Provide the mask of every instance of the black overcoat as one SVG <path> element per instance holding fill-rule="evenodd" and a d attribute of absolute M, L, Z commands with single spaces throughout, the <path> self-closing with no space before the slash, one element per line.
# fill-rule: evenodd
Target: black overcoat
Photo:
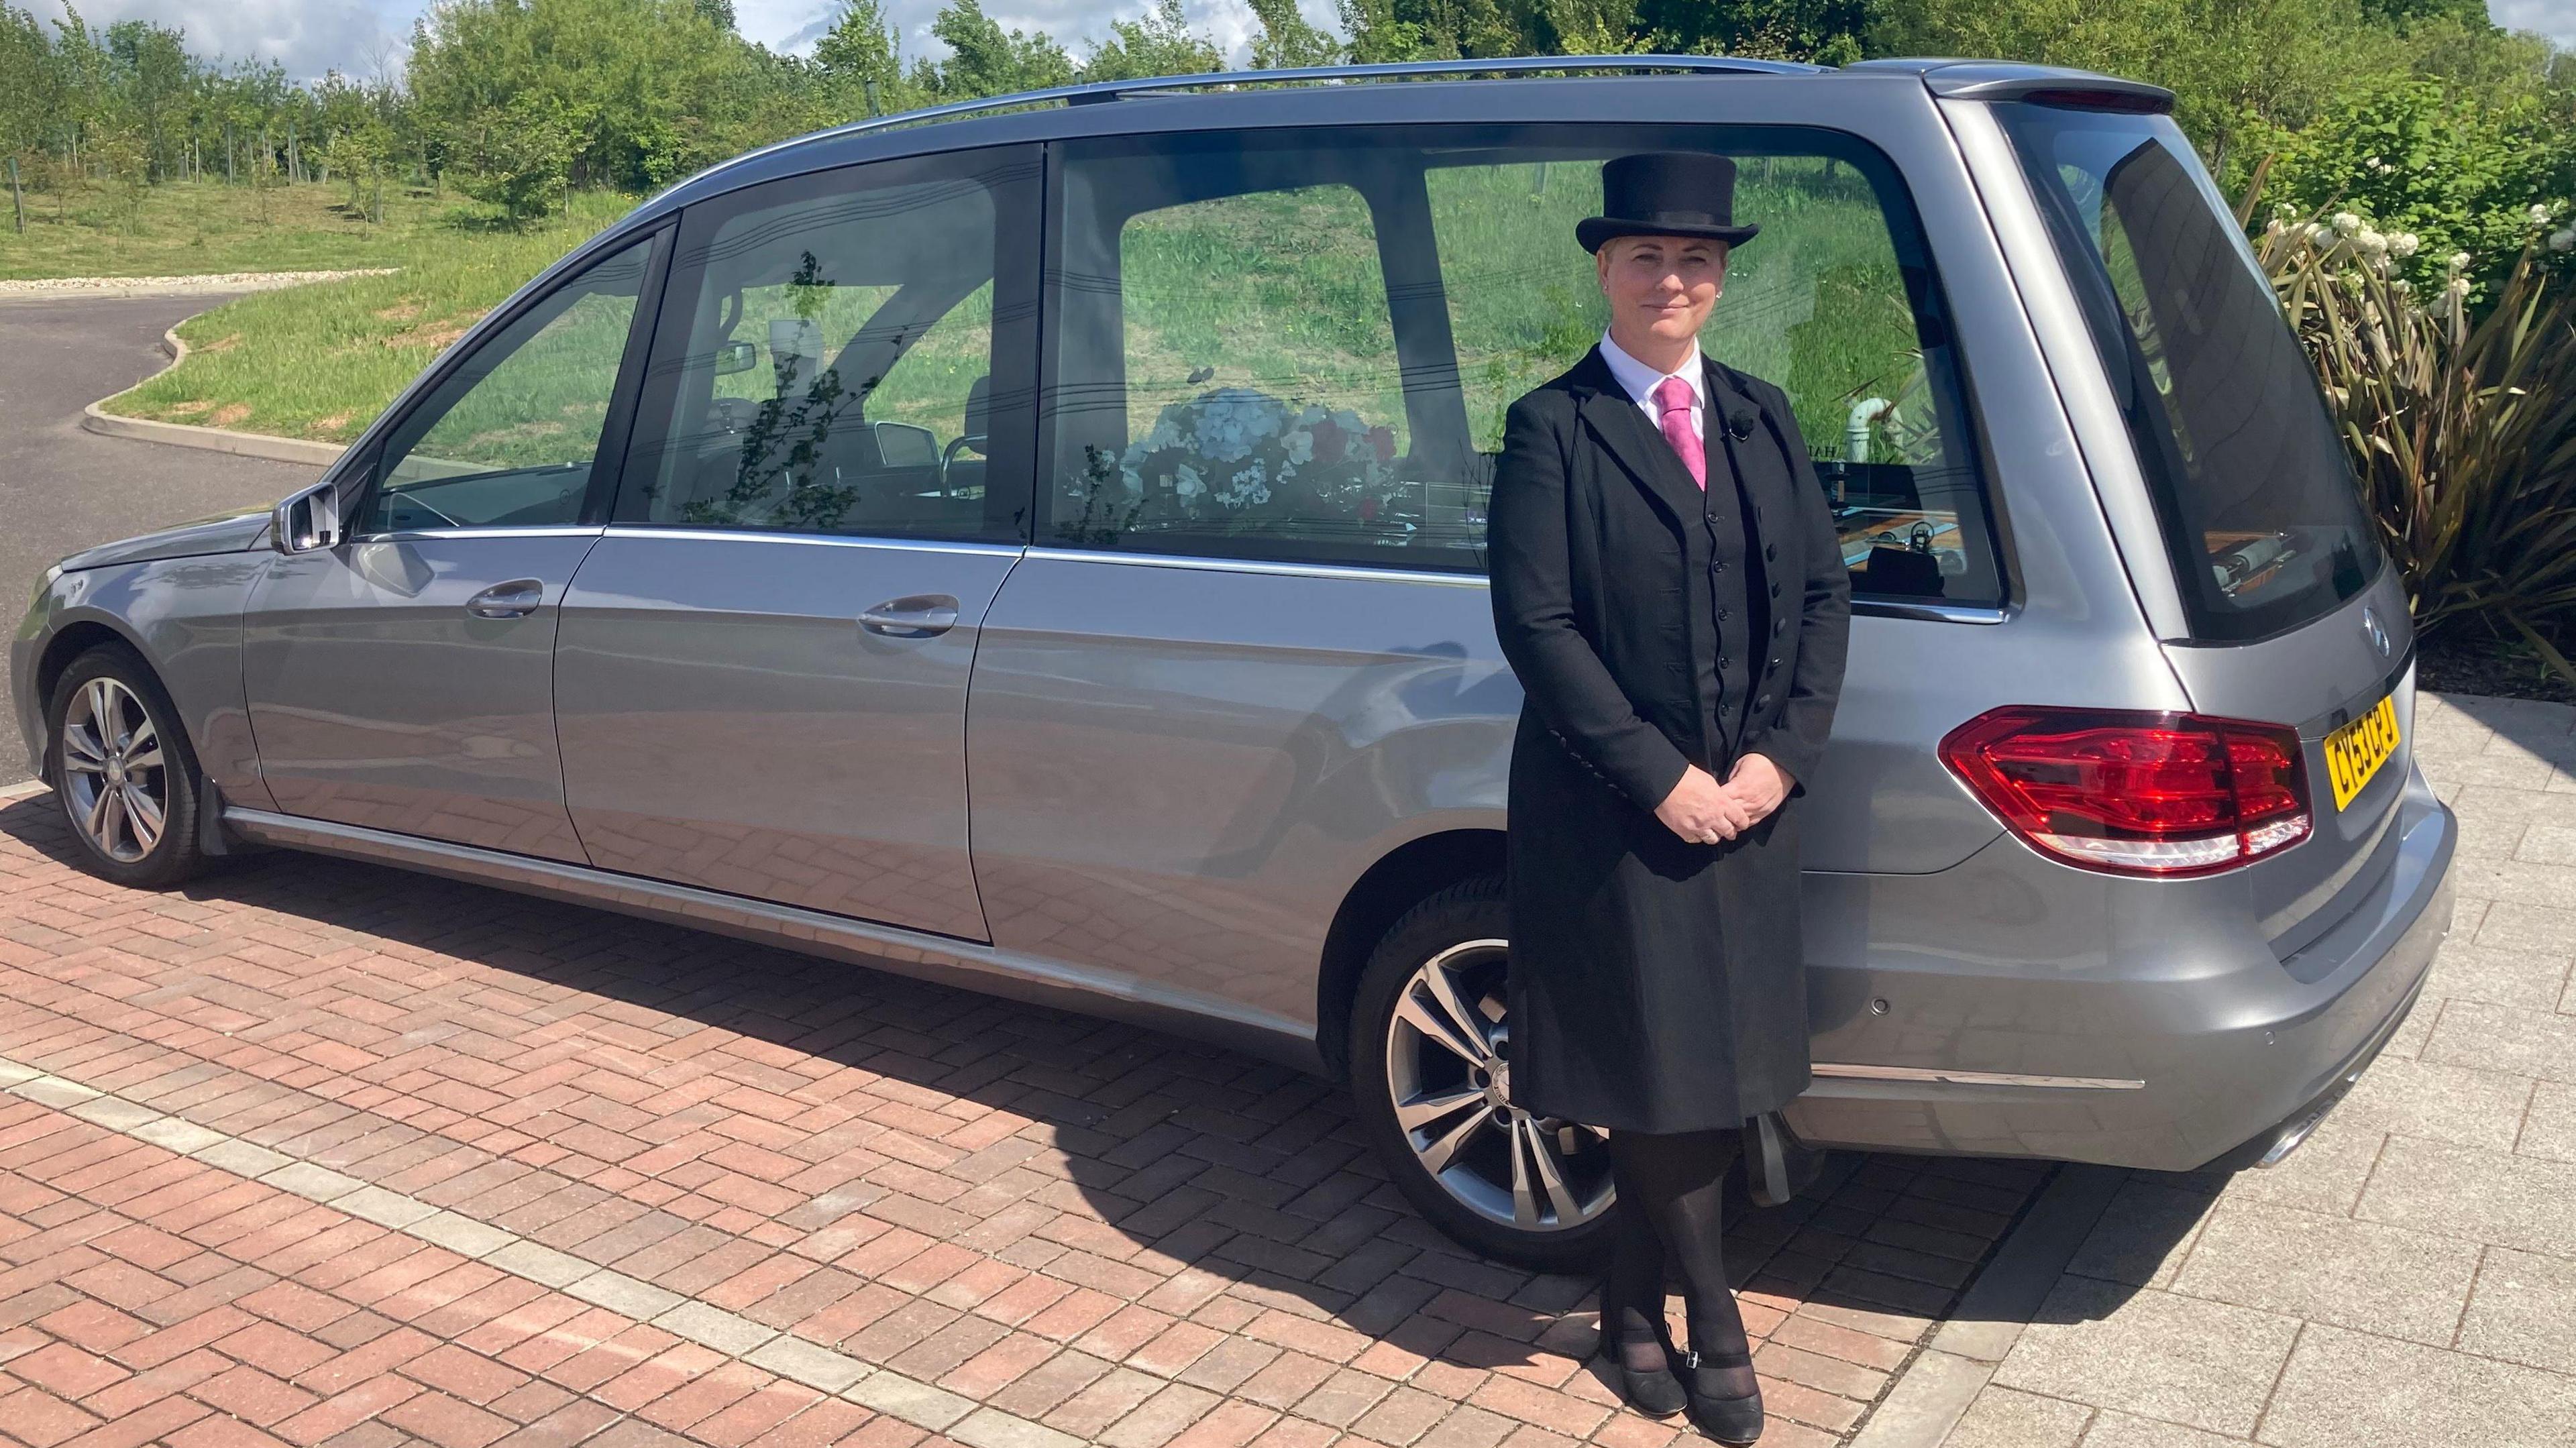
<path fill-rule="evenodd" d="M 1489 568 L 1500 647 L 1525 689 L 1509 777 L 1510 1065 L 1514 1102 L 1532 1112 L 1615 1130 L 1661 1133 L 1733 1127 L 1796 1096 L 1810 1080 L 1800 916 L 1799 801 L 1824 749 L 1847 655 L 1850 589 L 1829 507 L 1785 396 L 1774 385 L 1707 363 L 1706 496 L 1594 350 L 1570 371 L 1519 399 L 1510 409 L 1490 507 Z M 1694 761 L 1723 781 L 1742 752 L 1764 753 L 1794 781 L 1790 799 L 1751 832 L 1715 846 L 1683 842 L 1652 813 Z M 1739 498 L 1755 609 L 1721 624 L 1708 580 L 1713 547 L 1704 508 Z M 1705 654 L 1742 648 L 1751 699 L 1715 700 Z"/>

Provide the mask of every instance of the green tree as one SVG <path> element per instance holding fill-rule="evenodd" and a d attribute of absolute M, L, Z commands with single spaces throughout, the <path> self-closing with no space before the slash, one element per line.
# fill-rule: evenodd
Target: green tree
<path fill-rule="evenodd" d="M 979 0 L 952 0 L 933 20 L 932 34 L 952 49 L 947 61 L 916 67 L 916 77 L 926 76 L 940 100 L 974 99 L 1067 84 L 1074 78 L 1074 64 L 1064 48 L 1044 32 L 1007 31 L 983 11 Z"/>
<path fill-rule="evenodd" d="M 1410 61 L 1440 54 L 1434 41 L 1421 24 L 1405 18 L 1398 11 L 1397 0 L 1336 0 L 1337 13 L 1346 38 L 1346 58 L 1352 64 L 1383 64 Z"/>
<path fill-rule="evenodd" d="M 1841 64 L 1863 57 L 1865 38 L 1881 23 L 1888 8 L 1883 0 L 1697 0 L 1641 0 L 1636 7 L 1636 24 L 1647 36 L 1647 47 L 1656 51 L 1753 55 Z"/>
<path fill-rule="evenodd" d="M 150 183 L 150 159 L 142 131 L 130 123 L 102 128 L 91 138 L 87 148 L 90 160 L 110 187 L 124 213 L 128 233 L 142 232 L 142 203 Z"/>
<path fill-rule="evenodd" d="M 570 172 L 575 183 L 641 189 L 811 123 L 817 118 L 800 90 L 801 72 L 711 22 L 694 0 L 439 0 L 416 26 L 407 84 L 427 123 L 452 136 L 492 115 L 525 92 L 548 97 L 579 122 Z"/>
<path fill-rule="evenodd" d="M 1225 69 L 1224 57 L 1211 38 L 1189 29 L 1180 0 L 1158 0 L 1154 8 L 1138 19 L 1111 22 L 1111 39 L 1096 43 L 1081 72 L 1084 80 L 1115 80 L 1208 73 Z"/>
<path fill-rule="evenodd" d="M 0 3 L 0 155 L 27 159 L 45 145 L 57 132 L 58 87 L 52 47 L 41 24 L 30 11 Z"/>
<path fill-rule="evenodd" d="M 472 125 L 470 134 L 460 138 L 460 148 L 471 159 L 471 167 L 458 181 L 467 194 L 501 207 L 506 219 L 516 226 L 547 215 L 558 205 L 570 183 L 573 158 L 583 129 L 582 118 L 552 95 L 528 90 Z"/>
<path fill-rule="evenodd" d="M 56 78 L 56 117 L 64 148 L 66 174 L 77 176 L 85 166 L 83 152 L 90 130 L 108 124 L 117 110 L 111 59 L 98 34 L 90 29 L 75 7 L 66 3 L 64 18 L 55 22 L 58 34 L 53 46 L 53 68 Z"/>
<path fill-rule="evenodd" d="M 818 41 L 812 60 L 822 84 L 836 95 L 838 114 L 867 115 L 872 91 L 876 111 L 887 114 L 919 104 L 921 99 L 903 73 L 898 29 L 885 17 L 880 0 L 846 0 L 831 29 Z"/>
<path fill-rule="evenodd" d="M 133 139 L 143 150 L 146 180 L 168 176 L 174 159 L 172 129 L 189 101 L 197 66 L 185 49 L 183 33 L 139 20 L 124 20 L 107 27 L 104 46 L 114 80 L 115 98 L 137 133 Z"/>
<path fill-rule="evenodd" d="M 2176 118 L 2216 170 L 2237 159 L 2241 134 L 2308 126 L 2355 77 L 2382 78 L 2405 67 L 2404 45 L 2393 31 L 2367 22 L 2356 0 L 1911 0 L 1890 0 L 1870 40 L 1875 53 L 1984 56 L 2076 66 L 2166 85 L 2177 93 Z"/>
<path fill-rule="evenodd" d="M 1260 28 L 1251 44 L 1250 65 L 1256 69 L 1302 68 L 1334 64 L 1342 58 L 1342 46 L 1334 36 L 1305 20 L 1295 0 L 1247 0 Z"/>
<path fill-rule="evenodd" d="M 2364 0 L 2364 13 L 2373 20 L 2391 27 L 2405 27 L 2421 21 L 2438 20 L 2493 28 L 2487 12 L 2486 0 Z"/>

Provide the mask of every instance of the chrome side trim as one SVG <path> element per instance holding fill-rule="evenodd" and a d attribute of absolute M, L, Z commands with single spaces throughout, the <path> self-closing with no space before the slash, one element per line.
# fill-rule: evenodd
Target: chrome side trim
<path fill-rule="evenodd" d="M 221 815 L 226 828 L 259 843 L 391 865 L 700 929 L 898 974 L 1091 1015 L 1106 1016 L 1246 1050 L 1302 1070 L 1322 1074 L 1313 1025 L 1208 995 L 973 942 L 600 869 L 231 805 Z"/>
<path fill-rule="evenodd" d="M 1856 597 L 1851 604 L 1854 617 L 1882 617 L 1931 622 L 1992 626 L 2010 621 L 2018 611 L 2008 606 L 1953 604 L 1935 601 L 1920 601 Z"/>
<path fill-rule="evenodd" d="M 463 527 L 444 529 L 428 529 L 350 536 L 343 545 L 366 543 L 429 541 L 469 539 L 568 537 L 598 537 L 604 532 L 600 525 L 577 525 Z"/>
<path fill-rule="evenodd" d="M 1238 559 L 1210 556 L 1133 553 L 1110 549 L 1089 550 L 1038 546 L 1026 550 L 1032 560 L 1120 563 L 1152 567 L 1304 577 L 1397 582 L 1482 589 L 1488 586 L 1486 574 L 1477 573 Z M 1890 617 L 1932 622 L 1991 625 L 2009 622 L 2018 611 L 2008 606 L 1969 605 L 1927 601 L 1855 598 L 1852 609 L 1856 616 Z"/>
<path fill-rule="evenodd" d="M 1813 1064 L 1811 1071 L 1815 1077 L 1970 1086 L 1992 1086 L 2043 1089 L 2099 1090 L 2138 1090 L 2147 1086 L 2144 1080 L 2121 1078 L 2099 1078 L 1921 1068 L 1913 1068 L 1822 1062 Z"/>
<path fill-rule="evenodd" d="M 1147 553 L 1103 549 L 1095 550 L 1031 547 L 1026 556 L 1033 560 L 1118 564 L 1179 569 L 1413 583 L 1481 589 L 1488 587 L 1488 579 L 1481 573 L 1416 570 Z"/>
<path fill-rule="evenodd" d="M 1020 556 L 1025 550 L 1020 544 L 987 544 L 974 542 L 815 534 L 767 530 L 735 530 L 670 527 L 635 524 L 616 524 L 606 527 L 605 536 L 614 538 L 686 541 L 710 541 L 832 547 L 861 547 L 931 553 L 991 556 Z"/>

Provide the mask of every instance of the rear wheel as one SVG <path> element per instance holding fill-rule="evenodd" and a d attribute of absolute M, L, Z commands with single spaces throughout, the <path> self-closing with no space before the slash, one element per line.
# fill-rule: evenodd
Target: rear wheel
<path fill-rule="evenodd" d="M 203 781 L 173 706 L 144 661 L 128 647 L 104 644 L 77 657 L 56 682 L 49 705 L 50 775 L 85 866 L 117 884 L 164 889 L 197 874 L 205 863 L 197 843 L 197 803 Z"/>
<path fill-rule="evenodd" d="M 1613 1193 L 1603 1134 L 1587 1126 L 1532 1114 L 1513 1102 L 1505 1049 L 1508 1038 L 1506 916 L 1501 879 L 1483 876 L 1448 888 L 1408 910 L 1380 941 L 1355 993 L 1349 1056 L 1362 1126 L 1400 1190 L 1436 1227 L 1482 1254 L 1542 1270 L 1572 1270 L 1589 1264 L 1599 1252 Z"/>

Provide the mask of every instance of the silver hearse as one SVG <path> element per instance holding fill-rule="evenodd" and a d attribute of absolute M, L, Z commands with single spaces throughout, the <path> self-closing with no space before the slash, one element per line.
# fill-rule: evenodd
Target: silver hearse
<path fill-rule="evenodd" d="M 1514 1108 L 1504 1058 L 1503 799 L 1519 690 L 1497 653 L 1481 571 L 1484 504 L 1506 405 L 1592 343 L 1601 303 L 1571 225 L 1596 207 L 1604 158 L 1694 147 L 1735 157 L 1761 240 L 1738 253 L 1706 345 L 1788 391 L 1840 521 L 1859 615 L 1833 748 L 1803 803 L 1815 1083 L 1788 1118 L 1814 1144 L 2185 1168 L 2247 1166 L 2289 1151 L 2398 1026 L 2446 928 L 2454 821 L 2412 764 L 2412 628 L 2296 342 L 2161 90 L 2089 74 L 1991 63 L 1879 62 L 1833 70 L 1725 59 L 1617 57 L 1111 82 L 857 124 L 747 154 L 653 199 L 537 278 L 450 349 L 314 485 L 273 510 L 93 548 L 49 570 L 10 649 L 16 708 L 92 869 L 150 889 L 251 842 L 349 856 L 627 911 L 1221 1041 L 1345 1078 L 1395 1180 L 1445 1230 L 1496 1256 L 1570 1262 L 1610 1198 L 1598 1135 Z"/>

